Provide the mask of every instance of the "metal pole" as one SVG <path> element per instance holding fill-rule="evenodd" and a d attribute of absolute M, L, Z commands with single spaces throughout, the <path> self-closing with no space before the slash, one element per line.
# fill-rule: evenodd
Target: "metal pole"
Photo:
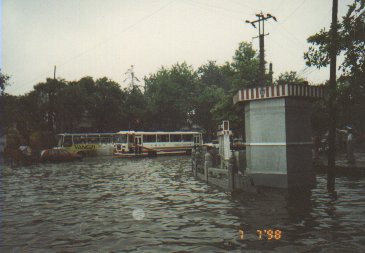
<path fill-rule="evenodd" d="M 331 37 L 329 57 L 330 55 L 330 72 L 329 95 L 329 137 L 328 144 L 329 144 L 328 159 L 327 187 L 328 191 L 334 191 L 335 187 L 335 154 L 336 122 L 335 94 L 336 90 L 336 65 L 337 47 L 338 49 L 337 40 L 337 20 L 338 4 L 338 0 L 333 0 L 332 13 L 332 22 L 330 35 Z"/>

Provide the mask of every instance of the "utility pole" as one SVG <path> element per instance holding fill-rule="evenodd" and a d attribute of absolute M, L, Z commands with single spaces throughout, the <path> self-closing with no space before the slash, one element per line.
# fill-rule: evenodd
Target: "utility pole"
<path fill-rule="evenodd" d="M 273 66 L 271 62 L 269 65 L 269 78 L 270 80 L 269 81 L 270 85 L 273 85 Z"/>
<path fill-rule="evenodd" d="M 50 86 L 48 92 L 48 130 L 51 132 L 55 131 L 54 130 L 55 115 L 54 110 L 54 95 L 56 84 L 56 66 L 55 64 L 54 69 L 53 81 L 51 81 Z"/>
<path fill-rule="evenodd" d="M 267 13 L 266 16 L 261 12 L 258 14 L 256 14 L 257 20 L 251 21 L 247 20 L 244 22 L 249 23 L 255 28 L 257 28 L 256 27 L 255 23 L 259 22 L 259 37 L 258 35 L 259 40 L 260 56 L 260 74 L 259 78 L 260 86 L 264 86 L 265 84 L 265 64 L 264 45 L 264 37 L 270 34 L 265 34 L 264 26 L 264 22 L 269 19 L 271 18 L 277 21 L 276 17 L 271 15 L 272 14 Z"/>
<path fill-rule="evenodd" d="M 336 60 L 338 48 L 337 27 L 338 0 L 333 0 L 332 13 L 332 21 L 330 35 L 330 50 L 329 54 L 330 60 L 330 72 L 329 95 L 329 133 L 328 142 L 329 146 L 328 157 L 327 187 L 328 191 L 334 191 L 335 187 L 335 149 L 336 127 L 336 112 L 335 103 L 336 81 Z"/>
<path fill-rule="evenodd" d="M 140 80 L 135 76 L 134 71 L 134 67 L 135 66 L 131 65 L 131 68 L 127 70 L 128 71 L 124 74 L 128 76 L 125 80 L 124 81 L 124 82 L 128 80 L 129 79 L 130 79 L 130 87 L 132 90 L 135 86 L 139 86 L 140 85 L 135 85 L 135 81 L 140 82 Z M 129 75 L 131 76 L 129 77 L 128 75 Z"/>

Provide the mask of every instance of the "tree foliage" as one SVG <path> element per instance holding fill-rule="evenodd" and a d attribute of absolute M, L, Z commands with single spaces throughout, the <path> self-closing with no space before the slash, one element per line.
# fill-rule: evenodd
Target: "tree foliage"
<path fill-rule="evenodd" d="M 275 84 L 301 84 L 305 83 L 305 80 L 302 78 L 298 76 L 297 72 L 293 71 L 287 71 L 285 72 L 280 74 L 276 81 L 275 80 Z"/>
<path fill-rule="evenodd" d="M 169 68 L 162 67 L 158 72 L 145 78 L 146 91 L 146 95 L 151 107 L 153 117 L 159 118 L 159 122 L 154 122 L 153 127 L 154 128 L 169 130 L 185 127 L 193 122 L 189 122 L 191 116 L 194 111 L 196 102 L 196 96 L 198 92 L 199 81 L 197 73 L 189 66 L 185 63 L 180 64 L 178 63 Z"/>
<path fill-rule="evenodd" d="M 127 88 L 121 88 L 119 84 L 105 77 L 95 80 L 89 76 L 73 81 L 47 79 L 43 82 L 36 84 L 31 92 L 21 96 L 4 95 L 6 113 L 4 118 L 8 129 L 15 125 L 26 141 L 42 147 L 54 145 L 49 137 L 61 132 L 114 132 L 122 130 L 166 130 L 199 129 L 203 131 L 208 139 L 215 138 L 216 126 L 223 120 L 230 120 L 233 130 L 243 136 L 244 121 L 243 107 L 233 105 L 232 96 L 243 87 L 252 87 L 257 83 L 259 62 L 256 52 L 250 43 L 241 42 L 231 61 L 220 65 L 213 61 L 209 61 L 196 69 L 184 62 L 167 67 L 162 67 L 156 72 L 144 77 L 145 87 L 143 91 L 136 85 L 131 85 Z"/>
<path fill-rule="evenodd" d="M 342 22 L 337 24 L 338 34 L 339 38 L 337 42 L 338 54 L 343 53 L 344 55 L 344 60 L 340 67 L 345 76 L 361 74 L 365 71 L 365 0 L 354 0 L 354 2 L 350 5 L 346 15 L 343 17 Z M 317 33 L 308 38 L 308 42 L 312 44 L 308 51 L 304 55 L 304 57 L 308 66 L 314 66 L 319 68 L 327 66 L 329 63 L 329 50 L 331 42 L 330 37 L 330 32 L 323 28 Z"/>
<path fill-rule="evenodd" d="M 1 68 L 0 70 L 0 95 L 3 95 L 5 90 L 5 88 L 8 84 L 9 76 L 6 75 L 1 72 Z"/>
<path fill-rule="evenodd" d="M 365 106 L 365 86 L 364 82 L 365 78 L 365 0 L 354 0 L 348 9 L 347 13 L 337 25 L 338 33 L 338 37 L 337 46 L 338 50 L 337 54 L 343 54 L 343 60 L 339 67 L 341 74 L 337 82 L 336 97 L 336 103 L 339 117 L 338 124 L 354 124 L 362 128 L 365 128 L 365 119 L 359 115 L 363 115 Z M 322 28 L 319 32 L 309 37 L 308 42 L 312 44 L 304 55 L 304 57 L 308 66 L 314 66 L 318 68 L 326 67 L 329 63 L 329 50 L 331 43 L 335 43 L 330 40 L 330 32 Z"/>

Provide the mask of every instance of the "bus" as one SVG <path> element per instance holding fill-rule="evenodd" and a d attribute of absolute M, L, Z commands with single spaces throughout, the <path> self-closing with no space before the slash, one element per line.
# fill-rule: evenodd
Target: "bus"
<path fill-rule="evenodd" d="M 58 141 L 57 148 L 61 148 L 66 150 L 71 153 L 76 153 L 82 155 L 83 157 L 88 156 L 111 155 L 113 155 L 114 151 L 113 140 L 114 133 L 63 133 L 57 135 Z"/>
<path fill-rule="evenodd" d="M 168 132 L 164 132 L 128 131 L 120 131 L 114 135 L 114 140 L 113 138 L 115 152 L 114 155 L 119 157 L 140 156 L 151 156 L 165 154 L 190 154 L 193 147 L 202 145 L 202 134 L 199 132 L 184 131 Z"/>

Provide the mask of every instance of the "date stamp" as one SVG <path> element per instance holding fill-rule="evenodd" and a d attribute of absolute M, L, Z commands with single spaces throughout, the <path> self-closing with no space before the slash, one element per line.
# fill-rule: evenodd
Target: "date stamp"
<path fill-rule="evenodd" d="M 257 229 L 256 232 L 257 239 L 261 240 L 265 240 L 272 241 L 270 240 L 276 241 L 281 240 L 283 235 L 283 234 L 282 230 L 278 229 Z M 241 240 L 245 240 L 246 233 L 245 232 L 243 228 L 240 228 L 239 231 L 239 239 Z"/>

